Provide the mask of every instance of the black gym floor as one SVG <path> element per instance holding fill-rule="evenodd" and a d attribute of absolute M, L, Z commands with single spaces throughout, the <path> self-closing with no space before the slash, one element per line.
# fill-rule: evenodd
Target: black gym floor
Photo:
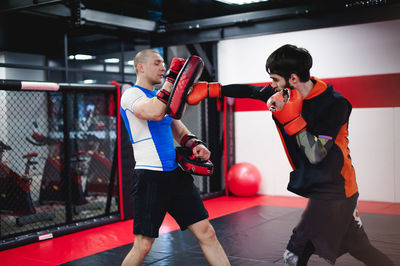
<path fill-rule="evenodd" d="M 295 208 L 259 205 L 211 220 L 220 241 L 225 250 L 232 265 L 283 265 L 282 256 L 293 228 L 299 220 L 303 209 Z M 151 251 L 142 265 L 208 265 L 196 239 L 188 230 L 184 231 L 177 230 L 162 235 L 155 241 Z M 400 266 L 400 216 L 389 214 L 361 213 L 361 218 L 365 229 L 373 245 L 389 256 L 396 264 Z M 62 264 L 66 266 L 101 265 L 120 265 L 128 252 L 132 248 L 132 243 Z M 335 265 L 364 265 L 347 254 L 339 258 Z M 310 260 L 309 265 L 330 265 L 322 259 L 314 255 Z"/>

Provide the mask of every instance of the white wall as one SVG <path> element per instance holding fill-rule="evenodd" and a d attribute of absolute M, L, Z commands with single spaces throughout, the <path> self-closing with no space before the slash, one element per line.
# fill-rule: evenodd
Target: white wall
<path fill-rule="evenodd" d="M 313 57 L 313 66 L 311 70 L 313 75 L 323 78 L 392 73 L 400 73 L 400 20 L 347 26 L 276 34 L 232 40 L 220 41 L 218 45 L 218 67 L 219 81 L 225 84 L 232 83 L 244 83 L 265 82 L 268 78 L 265 68 L 265 61 L 272 52 L 284 44 L 291 44 L 306 48 Z"/>
<path fill-rule="evenodd" d="M 356 172 L 357 181 L 362 198 L 368 200 L 400 202 L 396 192 L 395 183 L 400 180 L 399 172 L 395 173 L 395 168 L 399 161 L 398 153 L 400 150 L 395 151 L 395 144 L 399 139 L 400 131 L 395 132 L 395 115 L 400 113 L 400 108 L 361 108 L 354 109 L 350 118 L 349 129 L 350 150 Z"/>
<path fill-rule="evenodd" d="M 310 73 L 320 78 L 345 77 L 393 73 L 400 73 L 400 20 L 391 21 L 276 34 L 231 40 L 221 41 L 218 45 L 218 66 L 219 80 L 222 84 L 239 83 L 254 83 L 270 81 L 265 69 L 266 58 L 275 50 L 281 46 L 288 43 L 308 49 L 313 57 L 314 63 Z M 351 154 L 356 172 L 360 193 L 360 199 L 378 201 L 400 202 L 400 108 L 355 108 L 350 119 L 349 134 Z M 246 161 L 255 164 L 261 172 L 263 178 L 259 193 L 274 195 L 295 195 L 285 190 L 291 168 L 287 160 L 274 124 L 270 117 L 270 113 L 263 111 L 253 112 L 236 112 L 235 116 L 236 130 L 236 162 Z"/>
<path fill-rule="evenodd" d="M 289 163 L 281 142 L 280 138 L 275 125 L 271 117 L 271 113 L 264 111 L 256 111 L 252 112 L 236 112 L 235 117 L 235 121 L 236 163 L 243 162 L 249 162 L 255 165 L 262 174 L 262 181 L 259 192 L 260 194 L 277 195 L 286 195 L 293 196 L 294 194 L 286 190 L 287 182 L 288 184 L 289 173 L 292 169 Z"/>

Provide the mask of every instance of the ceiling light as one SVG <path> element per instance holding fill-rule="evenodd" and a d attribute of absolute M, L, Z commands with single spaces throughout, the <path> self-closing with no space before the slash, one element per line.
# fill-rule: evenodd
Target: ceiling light
<path fill-rule="evenodd" d="M 134 65 L 134 60 L 131 60 L 127 61 L 127 64 L 130 65 Z"/>
<path fill-rule="evenodd" d="M 224 3 L 233 5 L 234 4 L 238 5 L 249 4 L 263 2 L 269 1 L 267 0 L 215 0 L 221 2 L 223 2 Z"/>
<path fill-rule="evenodd" d="M 95 58 L 95 56 L 83 54 L 76 54 L 74 57 L 75 60 L 90 60 Z M 73 56 L 69 56 L 70 59 Z"/>
<path fill-rule="evenodd" d="M 107 63 L 119 63 L 119 58 L 107 58 L 109 59 L 105 59 L 104 62 Z"/>
<path fill-rule="evenodd" d="M 90 79 L 83 80 L 83 83 L 86 84 L 92 84 L 96 83 L 96 80 L 91 79 Z"/>

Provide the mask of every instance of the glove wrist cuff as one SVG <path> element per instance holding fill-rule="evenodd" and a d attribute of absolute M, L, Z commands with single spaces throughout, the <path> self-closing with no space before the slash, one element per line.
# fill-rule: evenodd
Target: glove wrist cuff
<path fill-rule="evenodd" d="M 305 130 L 307 123 L 300 115 L 284 125 L 284 129 L 288 135 L 292 136 L 304 130 Z"/>
<path fill-rule="evenodd" d="M 220 83 L 216 82 L 213 82 L 208 84 L 208 96 L 212 98 L 220 98 L 221 96 L 221 87 Z"/>
<path fill-rule="evenodd" d="M 196 139 L 192 142 L 191 147 L 192 151 L 193 149 L 193 148 L 201 144 L 205 146 L 206 146 L 205 142 L 201 141 L 203 140 Z"/>
<path fill-rule="evenodd" d="M 166 80 L 171 83 L 174 84 L 175 81 L 179 73 L 179 70 L 169 69 L 167 74 L 166 76 Z"/>
<path fill-rule="evenodd" d="M 185 147 L 187 142 L 191 139 L 198 139 L 195 135 L 191 134 L 186 134 L 181 138 L 180 145 L 183 147 Z"/>
<path fill-rule="evenodd" d="M 191 143 L 190 148 L 192 149 L 198 145 L 202 144 L 202 145 L 206 146 L 205 142 L 197 138 L 198 137 L 192 134 L 185 134 L 182 138 L 180 142 L 180 143 L 182 147 L 186 147 L 187 142 L 191 139 L 193 139 L 195 140 Z"/>
<path fill-rule="evenodd" d="M 170 96 L 170 92 L 164 89 L 160 89 L 162 90 L 159 90 L 156 94 L 157 99 L 164 103 L 165 104 L 167 104 L 168 101 Z"/>

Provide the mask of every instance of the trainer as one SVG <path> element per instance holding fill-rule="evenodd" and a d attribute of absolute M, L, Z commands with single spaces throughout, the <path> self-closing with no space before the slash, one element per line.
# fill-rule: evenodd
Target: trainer
<path fill-rule="evenodd" d="M 195 156 L 204 160 L 209 160 L 210 152 L 202 142 L 192 135 L 180 120 L 174 120 L 166 114 L 166 108 L 173 86 L 185 81 L 175 80 L 186 60 L 174 58 L 171 63 L 170 69 L 167 73 L 167 80 L 156 94 L 155 84 L 161 84 L 165 69 L 163 58 L 155 50 L 147 49 L 139 52 L 134 58 L 134 62 L 137 78 L 135 85 L 124 92 L 121 99 L 121 113 L 130 137 L 136 163 L 134 171 L 133 199 L 134 219 L 134 245 L 123 261 L 122 266 L 140 265 L 150 251 L 154 241 L 158 236 L 160 227 L 167 212 L 176 220 L 182 230 L 189 229 L 198 240 L 201 248 L 210 265 L 230 265 L 226 255 L 216 236 L 215 231 L 208 219 L 208 213 L 204 206 L 197 189 L 190 174 L 180 169 L 177 164 L 174 143 L 174 139 L 183 146 L 191 148 Z"/>

